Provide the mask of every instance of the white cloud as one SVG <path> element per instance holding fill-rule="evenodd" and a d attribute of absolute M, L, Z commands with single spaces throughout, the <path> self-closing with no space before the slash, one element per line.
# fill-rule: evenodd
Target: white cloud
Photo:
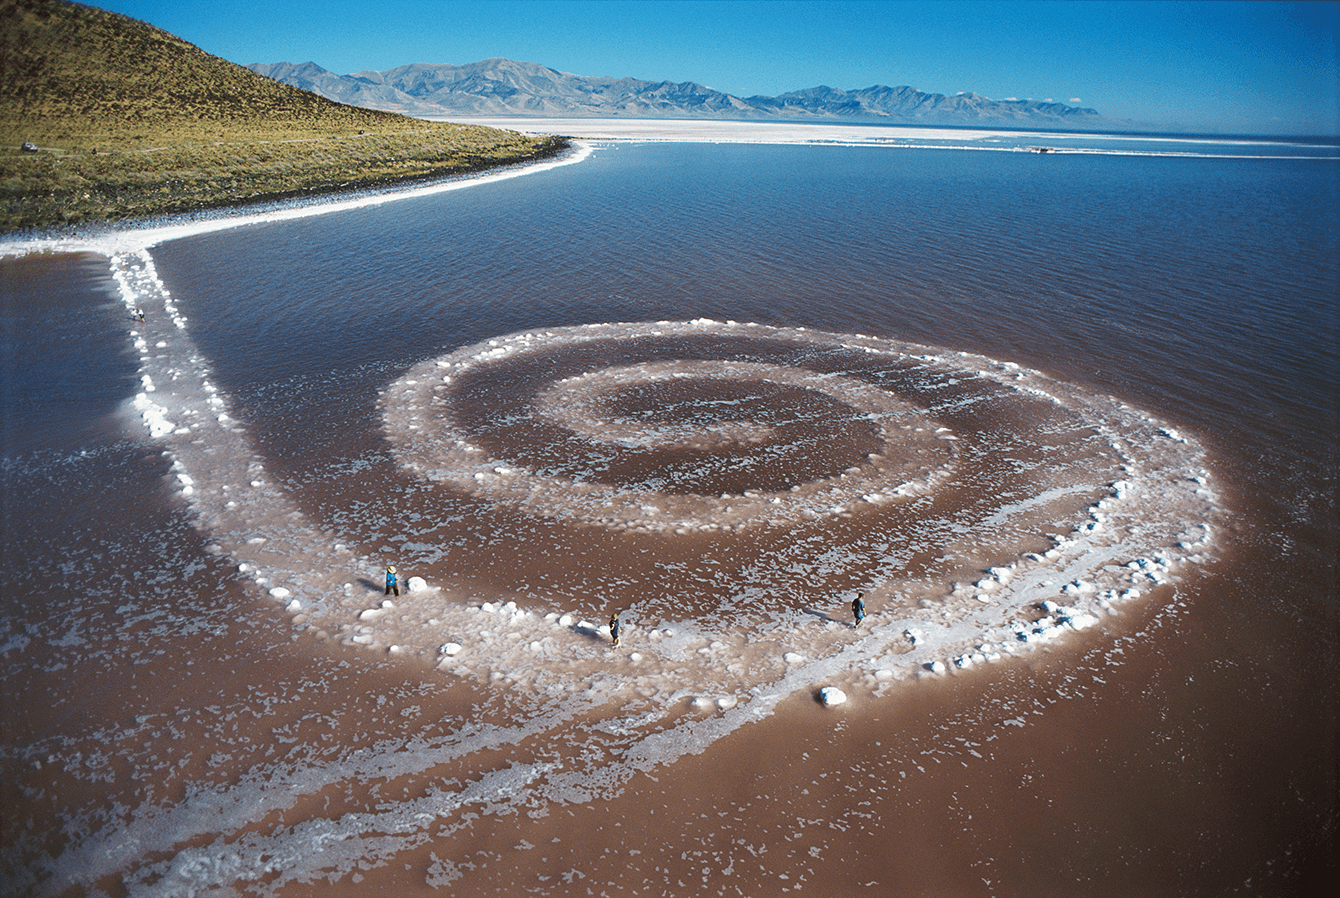
<path fill-rule="evenodd" d="M 1077 97 L 1071 97 L 1068 102 L 1071 104 L 1078 105 L 1082 103 L 1082 99 Z"/>

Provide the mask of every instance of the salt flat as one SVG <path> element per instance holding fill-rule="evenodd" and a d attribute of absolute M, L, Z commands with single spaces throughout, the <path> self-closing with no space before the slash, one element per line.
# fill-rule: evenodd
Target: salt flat
<path fill-rule="evenodd" d="M 900 144 L 917 140 L 975 140 L 1029 135 L 1037 132 L 990 129 L 971 129 L 826 123 L 802 123 L 684 120 L 501 117 L 464 118 L 452 116 L 451 121 L 512 130 L 530 134 L 560 134 L 581 139 L 782 144 L 826 143 L 876 145 L 893 142 Z"/>

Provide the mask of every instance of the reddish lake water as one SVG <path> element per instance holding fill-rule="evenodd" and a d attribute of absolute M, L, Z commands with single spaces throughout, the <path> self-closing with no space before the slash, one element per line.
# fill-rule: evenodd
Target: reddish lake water
<path fill-rule="evenodd" d="M 384 206 L 185 237 L 138 252 L 0 257 L 4 302 L 4 582 L 3 892 L 22 895 L 771 895 L 1048 896 L 1327 895 L 1336 875 L 1338 646 L 1336 564 L 1338 190 L 1335 160 L 1070 156 L 870 148 L 655 144 L 602 147 L 578 165 Z M 430 588 L 387 599 L 381 589 L 387 563 Z M 861 589 L 870 615 L 858 630 L 847 606 Z M 618 651 L 605 626 L 615 611 L 624 623 Z M 825 708 L 821 688 L 840 687 L 847 702 Z"/>

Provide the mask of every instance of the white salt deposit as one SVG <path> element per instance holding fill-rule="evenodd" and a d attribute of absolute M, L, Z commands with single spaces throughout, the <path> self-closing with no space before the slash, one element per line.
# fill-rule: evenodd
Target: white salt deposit
<path fill-rule="evenodd" d="M 802 618 L 736 618 L 731 638 L 697 640 L 691 620 L 664 622 L 646 630 L 638 645 L 661 672 L 640 668 L 669 695 L 676 682 L 699 682 L 740 699 L 751 686 L 779 678 L 800 689 L 852 646 L 868 661 L 892 649 L 899 668 L 943 671 L 943 657 L 966 659 L 965 667 L 1001 654 L 970 650 L 975 644 L 1029 644 L 1093 626 L 1147 584 L 1166 583 L 1188 558 L 1207 555 L 1215 506 L 1198 448 L 1139 413 L 1006 363 L 867 337 L 698 319 L 689 323 L 607 324 L 500 336 L 419 365 L 382 392 L 388 434 L 410 479 L 456 487 L 534 513 L 623 532 L 655 531 L 674 536 L 788 527 L 825 518 L 869 526 L 959 475 L 960 449 L 980 429 L 973 415 L 1030 402 L 1079 435 L 1094 434 L 1111 461 L 1039 443 L 1055 470 L 1055 483 L 1040 479 L 1035 494 L 988 507 L 981 526 L 993 536 L 992 562 L 974 572 L 944 568 L 942 581 L 901 579 L 895 557 L 865 599 L 873 614 L 860 633 L 798 625 Z M 128 299 L 177 325 L 152 335 L 168 349 L 141 359 L 146 380 L 174 386 L 153 408 L 177 407 L 189 428 L 183 435 L 158 412 L 144 418 L 151 435 L 168 442 L 182 495 L 196 505 L 202 525 L 256 582 L 295 600 L 310 622 L 356 644 L 399 646 L 404 654 L 439 657 L 437 633 L 447 628 L 469 664 L 454 671 L 487 676 L 502 669 L 543 689 L 606 660 L 588 652 L 608 643 L 607 627 L 560 609 L 536 615 L 516 598 L 488 598 L 472 606 L 447 583 L 428 589 L 425 577 L 408 578 L 405 606 L 358 604 L 370 597 L 309 562 L 338 546 L 337 578 L 349 570 L 377 571 L 383 563 L 348 552 L 346 539 L 303 526 L 303 516 L 277 491 L 237 429 L 217 422 L 217 391 L 145 254 L 117 258 L 113 264 Z M 646 361 L 574 370 L 541 387 L 523 414 L 613 452 L 759 452 L 771 460 L 812 449 L 777 437 L 789 403 L 769 406 L 771 392 L 809 394 L 871 427 L 877 450 L 863 450 L 858 462 L 783 489 L 744 488 L 716 494 L 662 491 L 645 482 L 600 483 L 576 471 L 554 474 L 560 455 L 539 465 L 489 450 L 449 411 L 460 382 L 487 383 L 495 366 L 520 366 L 589 347 L 688 338 L 725 338 L 758 348 L 751 358 Z M 679 406 L 698 418 L 711 407 L 692 397 L 737 395 L 740 382 L 762 391 L 748 412 L 700 427 L 609 414 L 609 399 L 671 384 L 683 384 Z M 926 521 L 945 559 L 981 553 L 982 538 L 952 522 Z M 1020 612 L 1063 595 L 1066 606 L 1022 621 Z M 798 365 L 790 359 L 802 350 L 832 360 L 824 370 Z M 507 409 L 507 396 L 489 394 L 484 407 Z M 1018 547 L 1041 538 L 1053 543 L 1044 553 Z M 845 674 L 854 684 L 864 666 L 853 662 Z M 873 362 L 881 366 L 880 380 L 861 373 Z M 432 600 L 435 609 L 423 615 L 417 603 Z M 1101 513 L 1103 528 L 1082 528 Z M 223 467 L 215 460 L 232 456 L 240 463 Z"/>
<path fill-rule="evenodd" d="M 790 412 L 779 407 L 777 420 L 733 420 L 668 426 L 640 417 L 613 418 L 606 412 L 606 397 L 690 375 L 695 382 L 763 383 L 814 391 L 835 399 L 878 426 L 883 452 L 867 454 L 863 465 L 781 490 L 753 490 L 709 496 L 699 493 L 648 491 L 639 483 L 628 489 L 564 471 L 559 457 L 528 465 L 491 458 L 470 432 L 451 425 L 455 418 L 446 412 L 451 396 L 426 376 L 433 369 L 446 368 L 461 377 L 487 371 L 501 359 L 514 366 L 520 358 L 608 341 L 610 333 L 603 327 L 579 327 L 516 335 L 419 364 L 382 393 L 388 435 L 407 470 L 531 512 L 566 518 L 581 514 L 589 523 L 616 530 L 685 532 L 764 525 L 779 526 L 805 519 L 846 514 L 850 503 L 886 504 L 924 494 L 953 474 L 955 449 L 929 428 L 924 413 L 902 398 L 855 378 L 762 362 L 701 360 L 685 373 L 682 361 L 607 367 L 561 379 L 534 397 L 531 414 L 538 422 L 561 427 L 596 444 L 654 449 L 663 452 L 766 443 Z M 746 325 L 725 325 L 703 319 L 688 323 L 701 333 L 726 330 L 762 338 L 795 339 L 801 331 Z M 620 340 L 663 334 L 665 322 L 658 325 L 623 325 Z M 804 334 L 805 342 L 822 346 L 826 338 L 812 331 Z"/>

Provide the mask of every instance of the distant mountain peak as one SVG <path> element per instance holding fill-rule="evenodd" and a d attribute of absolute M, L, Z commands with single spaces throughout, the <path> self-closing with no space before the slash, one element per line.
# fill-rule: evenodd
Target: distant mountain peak
<path fill-rule="evenodd" d="M 1111 128 L 1122 123 L 1100 116 L 1095 110 L 1048 101 L 992 100 L 969 90 L 948 96 L 902 86 L 876 85 L 851 92 L 825 85 L 788 92 L 779 96 L 736 97 L 693 82 L 648 81 L 632 78 L 590 77 L 566 73 L 538 64 L 497 57 L 461 65 L 414 63 L 387 70 L 336 75 L 313 63 L 252 64 L 251 70 L 342 103 L 421 116 L 481 115 L 502 116 L 672 118 L 796 121 L 831 120 L 912 124 L 1030 126 L 1069 128 Z"/>

